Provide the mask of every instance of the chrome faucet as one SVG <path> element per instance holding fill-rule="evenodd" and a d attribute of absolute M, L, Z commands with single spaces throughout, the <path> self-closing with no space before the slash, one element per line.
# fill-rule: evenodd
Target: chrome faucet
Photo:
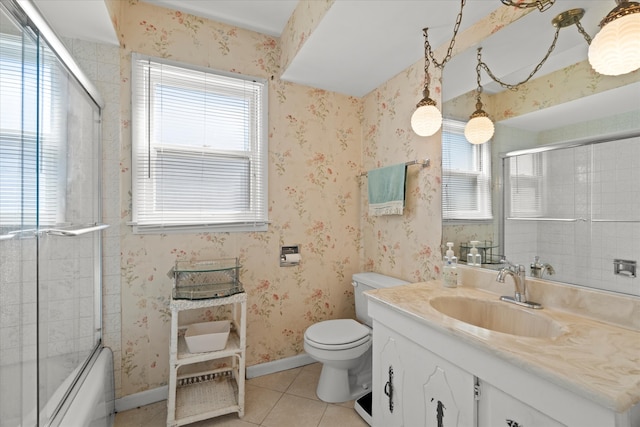
<path fill-rule="evenodd" d="M 507 266 L 499 270 L 496 280 L 497 281 L 504 284 L 506 276 L 511 276 L 514 282 L 515 288 L 515 292 L 513 297 L 507 296 L 501 296 L 500 299 L 504 301 L 530 308 L 538 309 L 543 307 L 540 304 L 528 301 L 527 297 L 525 269 L 525 265 L 518 264 L 514 265 L 505 260 Z"/>
<path fill-rule="evenodd" d="M 546 263 L 539 263 L 539 256 L 535 256 L 534 261 L 530 266 L 531 276 L 537 278 L 543 278 L 545 271 L 549 275 L 555 274 L 555 270 L 550 264 Z"/>

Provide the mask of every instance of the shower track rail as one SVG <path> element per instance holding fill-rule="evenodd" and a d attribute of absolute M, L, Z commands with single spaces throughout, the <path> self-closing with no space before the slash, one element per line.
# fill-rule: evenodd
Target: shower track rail
<path fill-rule="evenodd" d="M 567 222 L 579 222 L 577 221 L 586 222 L 611 223 L 636 223 L 640 222 L 640 220 L 632 219 L 598 219 L 576 218 L 558 218 L 536 217 L 507 217 L 506 220 L 521 221 L 544 221 Z"/>
<path fill-rule="evenodd" d="M 73 237 L 89 233 L 104 230 L 110 226 L 107 224 L 91 224 L 89 225 L 83 225 L 67 226 L 56 228 L 30 229 L 20 230 L 13 231 L 3 235 L 0 235 L 0 240 L 8 240 L 20 237 L 32 237 L 38 234 L 47 234 L 56 236 Z"/>

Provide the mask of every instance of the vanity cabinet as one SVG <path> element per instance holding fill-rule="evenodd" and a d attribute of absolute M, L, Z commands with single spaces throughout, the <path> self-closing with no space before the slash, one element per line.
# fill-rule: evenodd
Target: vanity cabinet
<path fill-rule="evenodd" d="M 405 426 L 463 427 L 475 425 L 474 376 L 424 348 L 397 332 L 377 322 L 374 327 L 373 348 L 373 381 L 374 387 L 373 414 L 374 426 L 396 427 Z"/>
<path fill-rule="evenodd" d="M 497 388 L 483 381 L 478 381 L 478 427 L 563 427 L 563 424 L 551 418 L 539 411 L 503 392 Z"/>
<path fill-rule="evenodd" d="M 508 354 L 502 358 L 500 352 L 474 341 L 489 339 L 476 332 L 454 332 L 434 320 L 425 320 L 414 296 L 400 296 L 394 287 L 394 301 L 410 301 L 399 307 L 382 299 L 383 290 L 378 290 L 369 296 L 368 312 L 373 319 L 373 427 L 405 426 L 464 427 L 640 427 L 640 404 L 624 412 L 618 412 L 554 382 L 552 372 L 533 372 L 518 363 L 516 358 Z"/>

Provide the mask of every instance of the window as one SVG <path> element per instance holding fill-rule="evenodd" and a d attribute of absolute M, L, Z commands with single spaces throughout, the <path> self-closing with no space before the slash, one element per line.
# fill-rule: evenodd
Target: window
<path fill-rule="evenodd" d="M 490 142 L 479 145 L 469 144 L 464 135 L 464 122 L 450 120 L 444 120 L 443 126 L 442 149 L 442 204 L 443 220 L 492 220 L 491 201 L 491 161 Z"/>
<path fill-rule="evenodd" d="M 133 178 L 133 217 L 134 233 L 152 233 L 178 231 L 265 231 L 267 222 L 267 140 L 266 136 L 267 88 L 265 80 L 187 66 L 134 54 L 132 60 Z"/>

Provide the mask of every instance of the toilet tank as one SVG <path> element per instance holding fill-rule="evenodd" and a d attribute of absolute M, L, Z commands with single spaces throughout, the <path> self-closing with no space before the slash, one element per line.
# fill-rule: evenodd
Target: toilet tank
<path fill-rule="evenodd" d="M 367 272 L 365 273 L 357 273 L 352 276 L 352 285 L 354 286 L 355 306 L 356 315 L 357 319 L 369 326 L 372 327 L 372 319 L 368 314 L 368 302 L 367 298 L 364 294 L 365 291 L 391 287 L 410 283 L 409 282 L 399 279 L 372 272 Z"/>

